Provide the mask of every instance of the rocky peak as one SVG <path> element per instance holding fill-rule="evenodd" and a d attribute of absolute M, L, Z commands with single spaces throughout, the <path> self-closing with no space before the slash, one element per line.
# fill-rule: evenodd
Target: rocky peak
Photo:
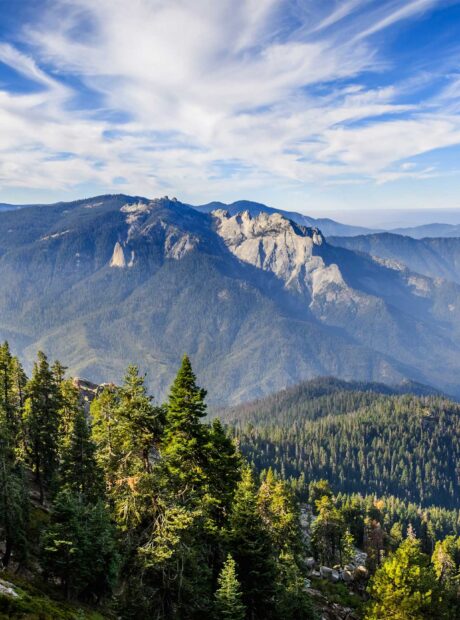
<path fill-rule="evenodd" d="M 327 267 L 315 247 L 326 243 L 319 229 L 300 226 L 278 213 L 271 214 L 263 213 L 253 216 L 247 211 L 232 216 L 226 210 L 217 210 L 212 213 L 214 218 L 216 230 L 232 253 L 242 260 L 267 271 L 271 271 L 285 282 L 286 287 L 297 289 L 300 292 L 314 294 L 315 281 L 322 287 L 325 280 L 333 279 L 337 283 L 343 284 L 340 273 L 335 265 Z M 318 277 L 319 271 L 323 277 Z"/>
<path fill-rule="evenodd" d="M 122 268 L 126 267 L 126 261 L 123 248 L 118 240 L 115 244 L 111 260 L 110 261 L 110 267 Z"/>

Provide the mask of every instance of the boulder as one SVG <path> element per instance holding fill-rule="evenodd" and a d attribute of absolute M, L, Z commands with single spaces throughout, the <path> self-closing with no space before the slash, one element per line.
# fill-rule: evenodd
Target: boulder
<path fill-rule="evenodd" d="M 356 566 L 353 564 L 347 564 L 342 568 L 345 570 L 352 572 L 356 569 Z"/>
<path fill-rule="evenodd" d="M 306 559 L 305 563 L 307 568 L 311 570 L 315 568 L 316 564 L 316 562 L 314 558 L 312 557 L 310 557 Z"/>
<path fill-rule="evenodd" d="M 2 580 L 0 580 L 0 595 L 7 596 L 12 598 L 16 598 L 19 596 L 18 595 L 14 589 L 14 586 L 10 583 L 6 581 Z"/>
<path fill-rule="evenodd" d="M 321 565 L 320 570 L 321 577 L 329 579 L 331 576 L 332 572 L 332 568 L 326 567 L 327 566 L 322 566 Z"/>
<path fill-rule="evenodd" d="M 341 574 L 342 579 L 346 584 L 353 582 L 354 578 L 353 572 L 348 570 L 343 570 Z"/>
<path fill-rule="evenodd" d="M 321 573 L 319 571 L 315 570 L 313 570 L 310 574 L 310 576 L 315 578 L 319 578 L 321 577 Z"/>
<path fill-rule="evenodd" d="M 364 580 L 368 578 L 368 570 L 365 566 L 361 565 L 356 568 L 354 572 L 354 576 L 356 580 Z"/>

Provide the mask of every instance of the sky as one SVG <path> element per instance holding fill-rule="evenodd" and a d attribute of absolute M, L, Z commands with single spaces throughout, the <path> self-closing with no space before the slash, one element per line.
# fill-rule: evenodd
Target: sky
<path fill-rule="evenodd" d="M 460 0 L 184 0 L 0 0 L 0 202 L 27 203 L 66 200 L 107 193 L 123 193 L 153 197 L 167 195 L 195 204 L 211 201 L 256 200 L 276 207 L 317 214 L 390 209 L 451 209 L 460 207 Z"/>

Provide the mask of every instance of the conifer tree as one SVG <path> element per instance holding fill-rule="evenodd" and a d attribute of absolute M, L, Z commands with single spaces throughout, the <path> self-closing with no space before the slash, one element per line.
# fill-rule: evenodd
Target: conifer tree
<path fill-rule="evenodd" d="M 243 599 L 246 606 L 254 618 L 263 618 L 270 615 L 273 610 L 276 581 L 276 571 L 270 537 L 265 527 L 258 509 L 257 491 L 252 472 L 248 466 L 243 471 L 241 480 L 237 487 L 230 517 L 230 526 L 229 539 L 232 555 L 238 566 L 243 593 Z"/>
<path fill-rule="evenodd" d="M 176 488 L 181 489 L 187 487 L 190 491 L 197 490 L 206 480 L 206 448 L 209 434 L 206 427 L 200 422 L 206 413 L 206 407 L 204 401 L 206 391 L 198 386 L 189 358 L 185 355 L 176 377 L 171 387 L 166 409 L 166 417 L 162 452 L 171 482 Z"/>
<path fill-rule="evenodd" d="M 329 565 L 335 564 L 338 560 L 342 565 L 351 559 L 349 554 L 352 554 L 352 539 L 341 511 L 335 506 L 333 501 L 328 496 L 324 496 L 316 502 L 318 515 L 312 527 L 312 545 L 316 555 L 324 564 Z"/>
<path fill-rule="evenodd" d="M 118 392 L 118 407 L 117 414 L 119 439 L 121 450 L 130 454 L 130 465 L 131 473 L 134 473 L 134 468 L 138 472 L 150 473 L 152 469 L 152 459 L 159 443 L 162 430 L 164 413 L 162 408 L 153 405 L 152 398 L 147 393 L 145 385 L 145 376 L 140 376 L 138 367 L 134 365 L 129 365 L 123 383 Z"/>
<path fill-rule="evenodd" d="M 115 540 L 112 526 L 103 502 L 89 503 L 84 502 L 69 489 L 65 489 L 58 494 L 54 500 L 50 522 L 43 534 L 41 544 L 41 556 L 45 572 L 48 577 L 58 578 L 67 598 L 74 596 L 83 596 L 87 593 L 97 597 L 105 596 L 113 587 L 117 571 L 118 559 L 115 547 Z"/>
<path fill-rule="evenodd" d="M 207 484 L 207 497 L 216 525 L 222 526 L 224 519 L 228 516 L 236 487 L 241 475 L 242 457 L 223 427 L 219 419 L 214 419 L 209 431 L 206 460 Z"/>
<path fill-rule="evenodd" d="M 91 403 L 90 412 L 92 420 L 91 431 L 92 429 L 92 437 L 97 447 L 96 457 L 99 465 L 104 472 L 107 486 L 110 491 L 113 488 L 118 477 L 118 472 L 122 456 L 118 434 L 119 425 L 117 416 L 118 398 L 116 389 L 106 387 L 101 392 Z"/>
<path fill-rule="evenodd" d="M 107 388 L 94 400 L 91 406 L 93 437 L 98 447 L 97 457 L 106 474 L 110 488 L 122 481 L 151 471 L 161 437 L 164 413 L 162 408 L 154 405 L 145 388 L 145 378 L 139 375 L 138 367 L 131 365 L 127 370 L 123 384 L 120 388 Z"/>
<path fill-rule="evenodd" d="M 215 594 L 215 603 L 214 607 L 216 620 L 244 620 L 246 613 L 242 598 L 241 588 L 236 573 L 236 566 L 235 562 L 229 553 L 220 573 L 218 581 L 218 588 Z"/>
<path fill-rule="evenodd" d="M 82 407 L 77 411 L 73 420 L 68 442 L 63 450 L 60 468 L 61 485 L 70 490 L 73 494 L 83 497 L 86 501 L 95 500 L 104 495 L 104 486 L 102 473 L 95 459 L 96 446 L 92 440 L 88 421 Z"/>
<path fill-rule="evenodd" d="M 277 592 L 276 599 L 276 617 L 280 620 L 312 620 L 317 617 L 314 612 L 311 600 L 305 589 L 305 578 L 300 569 L 297 560 L 292 553 L 287 551 L 281 553 L 278 563 Z"/>
<path fill-rule="evenodd" d="M 380 568 L 378 568 L 369 586 L 371 598 L 365 617 L 366 620 L 379 620 L 383 618 L 393 618 L 397 620 L 431 620 L 435 618 L 442 618 L 442 598 L 436 586 L 436 576 L 427 556 L 421 552 L 420 541 L 413 536 L 408 536 L 394 553 L 385 560 Z"/>
<path fill-rule="evenodd" d="M 2 431 L 2 424 L 0 424 L 0 529 L 5 545 L 2 561 L 4 567 L 8 566 L 13 552 L 16 560 L 20 562 L 26 560 L 27 552 L 28 498 L 28 493 L 25 475 L 21 464 L 16 461 L 13 451 Z"/>
<path fill-rule="evenodd" d="M 274 548 L 280 553 L 287 550 L 291 553 L 296 554 L 302 552 L 299 512 L 296 500 L 285 481 L 276 478 L 271 467 L 262 482 L 258 492 L 258 504 L 260 513 L 271 538 Z"/>
<path fill-rule="evenodd" d="M 34 364 L 32 376 L 27 385 L 27 399 L 25 405 L 25 412 L 26 442 L 31 464 L 34 470 L 36 482 L 39 488 L 41 504 L 44 500 L 44 485 L 50 483 L 56 471 L 58 463 L 58 440 L 60 399 L 58 387 L 49 366 L 46 356 L 43 352 L 38 352 L 38 361 Z"/>
<path fill-rule="evenodd" d="M 7 342 L 4 342 L 0 347 L 0 419 L 3 419 L 5 423 L 4 428 L 9 434 L 14 435 L 15 427 L 15 409 L 13 397 L 12 372 L 12 361 L 13 359 Z"/>

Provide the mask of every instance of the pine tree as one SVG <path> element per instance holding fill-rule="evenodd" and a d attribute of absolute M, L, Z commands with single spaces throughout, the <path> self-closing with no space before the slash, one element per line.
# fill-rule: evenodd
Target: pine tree
<path fill-rule="evenodd" d="M 295 555 L 302 553 L 302 536 L 300 528 L 300 518 L 298 506 L 294 495 L 290 490 L 286 482 L 275 477 L 273 470 L 269 469 L 258 490 L 258 504 L 260 513 L 271 538 L 273 547 L 279 553 L 286 550 Z"/>
<path fill-rule="evenodd" d="M 236 572 L 236 566 L 235 562 L 229 553 L 220 573 L 218 581 L 218 588 L 215 594 L 215 603 L 214 607 L 216 620 L 244 620 L 246 614 L 244 605 L 242 601 L 242 595 L 240 585 Z"/>
<path fill-rule="evenodd" d="M 43 352 L 38 352 L 38 361 L 34 364 L 32 376 L 27 385 L 27 397 L 24 416 L 26 431 L 26 443 L 31 464 L 34 470 L 36 482 L 39 488 L 41 504 L 44 500 L 44 486 L 50 483 L 56 471 L 58 464 L 58 439 L 60 398 L 59 391 L 48 363 L 46 356 Z"/>
<path fill-rule="evenodd" d="M 208 443 L 206 447 L 206 472 L 207 478 L 206 482 L 207 500 L 211 515 L 218 527 L 222 526 L 225 519 L 228 515 L 238 481 L 240 480 L 242 459 L 241 455 L 228 435 L 219 420 L 215 419 L 210 427 L 208 438 Z"/>
<path fill-rule="evenodd" d="M 178 490 L 187 488 L 189 493 L 202 487 L 206 480 L 206 471 L 207 465 L 206 448 L 208 440 L 208 430 L 200 421 L 206 414 L 206 407 L 204 401 L 207 392 L 198 386 L 188 357 L 184 355 L 180 369 L 171 387 L 167 405 L 165 427 L 162 449 L 162 454 L 172 483 Z"/>
<path fill-rule="evenodd" d="M 432 563 L 439 585 L 443 591 L 446 605 L 446 616 L 449 620 L 460 617 L 460 591 L 459 587 L 460 575 L 460 537 L 449 535 L 444 540 L 436 542 L 434 551 L 432 557 Z"/>
<path fill-rule="evenodd" d="M 281 620 L 312 620 L 317 617 L 314 612 L 311 600 L 305 589 L 305 578 L 300 569 L 296 558 L 290 552 L 283 552 L 280 557 L 278 563 L 277 591 L 276 600 L 276 616 Z"/>
<path fill-rule="evenodd" d="M 139 375 L 138 367 L 131 365 L 127 370 L 123 384 L 120 388 L 107 388 L 92 402 L 91 409 L 93 437 L 98 447 L 97 457 L 106 474 L 110 488 L 129 478 L 132 482 L 134 477 L 151 472 L 152 464 L 156 457 L 162 431 L 164 413 L 163 408 L 152 405 L 152 398 L 148 396 L 145 386 L 145 378 Z"/>
<path fill-rule="evenodd" d="M 243 471 L 241 480 L 237 487 L 230 517 L 229 541 L 232 555 L 238 566 L 243 593 L 243 600 L 252 618 L 264 618 L 272 613 L 274 602 L 276 583 L 276 570 L 270 537 L 265 527 L 258 509 L 257 490 L 251 470 L 247 466 Z"/>
<path fill-rule="evenodd" d="M 113 489 L 119 474 L 120 462 L 122 458 L 120 443 L 118 436 L 119 426 L 117 415 L 118 401 L 118 397 L 116 389 L 106 387 L 93 401 L 90 408 L 92 437 L 97 447 L 96 457 L 99 465 L 104 472 L 107 486 L 109 490 Z"/>
<path fill-rule="evenodd" d="M 21 419 L 24 402 L 24 388 L 26 381 L 26 376 L 18 359 L 12 356 L 7 341 L 0 345 L 0 422 L 4 422 L 3 428 L 3 432 L 7 434 L 8 440 L 18 455 L 20 451 L 20 443 Z"/>
<path fill-rule="evenodd" d="M 429 620 L 443 617 L 441 613 L 442 606 L 440 593 L 436 586 L 436 576 L 427 556 L 421 552 L 420 541 L 410 535 L 404 540 L 395 553 L 388 557 L 377 571 L 370 584 L 369 589 L 371 600 L 365 616 L 365 620 L 379 620 L 383 618 L 393 618 L 397 620 Z"/>
<path fill-rule="evenodd" d="M 73 420 L 68 441 L 62 452 L 62 461 L 60 467 L 61 485 L 77 496 L 82 496 L 86 501 L 95 500 L 104 495 L 104 486 L 102 473 L 95 459 L 96 446 L 92 440 L 88 421 L 82 408 L 79 408 Z"/>
<path fill-rule="evenodd" d="M 41 544 L 41 559 L 47 576 L 59 579 L 66 597 L 91 595 L 99 598 L 110 592 L 114 584 L 117 571 L 118 560 L 113 529 L 107 512 L 103 502 L 85 503 L 68 489 L 60 492 L 53 501 L 51 519 L 43 534 Z"/>
<path fill-rule="evenodd" d="M 9 565 L 12 554 L 14 553 L 16 561 L 20 562 L 26 560 L 28 547 L 27 530 L 29 513 L 28 506 L 28 492 L 25 474 L 20 463 L 16 462 L 13 451 L 5 439 L 0 424 L 0 528 L 5 545 L 2 561 L 4 568 Z"/>
<path fill-rule="evenodd" d="M 325 565 L 333 565 L 338 561 L 342 565 L 350 559 L 352 544 L 351 534 L 347 528 L 343 515 L 339 509 L 335 506 L 333 501 L 328 496 L 324 496 L 316 502 L 318 515 L 312 527 L 312 545 L 316 555 Z"/>
<path fill-rule="evenodd" d="M 152 460 L 158 447 L 162 430 L 164 413 L 163 409 L 152 404 L 152 399 L 147 393 L 144 376 L 140 376 L 138 366 L 130 365 L 127 370 L 123 384 L 118 391 L 118 405 L 117 416 L 120 447 L 123 452 L 130 453 L 130 465 L 131 473 L 138 472 L 150 473 L 152 469 Z"/>

